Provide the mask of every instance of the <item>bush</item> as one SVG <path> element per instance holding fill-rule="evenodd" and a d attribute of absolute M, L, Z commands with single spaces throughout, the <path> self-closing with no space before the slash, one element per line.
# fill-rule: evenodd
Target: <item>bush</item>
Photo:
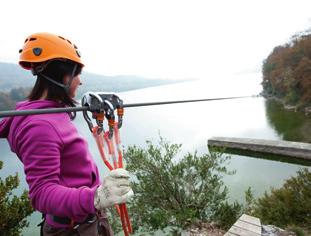
<path fill-rule="evenodd" d="M 287 180 L 283 186 L 279 189 L 272 189 L 269 195 L 266 191 L 263 197 L 258 199 L 255 203 L 254 210 L 255 215 L 260 218 L 266 224 L 273 224 L 278 226 L 283 227 L 294 225 L 304 228 L 311 231 L 311 174 L 310 170 L 306 169 L 302 169 L 297 172 L 298 175 Z"/>
<path fill-rule="evenodd" d="M 33 211 L 33 209 L 28 198 L 28 192 L 25 190 L 22 195 L 18 197 L 12 194 L 13 189 L 18 188 L 19 182 L 17 173 L 15 176 L 9 176 L 3 181 L 0 177 L 0 236 L 13 236 L 20 235 L 22 229 L 28 226 L 28 221 L 27 223 L 26 217 L 30 215 Z M 3 164 L 0 160 L 0 169 L 2 169 Z"/>
<path fill-rule="evenodd" d="M 135 229 L 142 227 L 147 231 L 162 229 L 168 226 L 173 229 L 180 228 L 184 229 L 193 224 L 204 222 L 210 222 L 215 221 L 224 227 L 229 227 L 228 222 L 234 222 L 239 216 L 241 207 L 238 203 L 230 204 L 226 201 L 228 192 L 222 181 L 222 176 L 228 174 L 234 174 L 226 169 L 225 165 L 229 157 L 217 151 L 212 151 L 199 157 L 196 152 L 193 154 L 188 153 L 182 158 L 177 160 L 176 155 L 180 152 L 181 145 L 175 144 L 171 144 L 161 138 L 158 146 L 148 141 L 145 150 L 136 146 L 132 146 L 127 149 L 124 155 L 128 164 L 127 169 L 135 175 L 137 179 L 133 186 L 135 195 L 129 210 Z"/>
<path fill-rule="evenodd" d="M 213 220 L 216 220 L 221 228 L 227 230 L 237 221 L 239 214 L 240 216 L 243 209 L 242 205 L 237 202 L 232 203 L 234 204 L 230 204 L 227 202 L 222 202 L 218 208 L 215 213 L 215 219 Z"/>

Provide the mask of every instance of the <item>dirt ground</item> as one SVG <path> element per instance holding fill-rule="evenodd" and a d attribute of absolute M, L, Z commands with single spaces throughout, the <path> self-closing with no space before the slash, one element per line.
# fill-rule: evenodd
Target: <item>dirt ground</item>
<path fill-rule="evenodd" d="M 213 224 L 203 223 L 201 224 L 192 226 L 181 234 L 183 236 L 207 236 L 205 235 L 212 236 L 222 236 L 227 232 L 225 231 L 220 229 L 215 225 Z"/>

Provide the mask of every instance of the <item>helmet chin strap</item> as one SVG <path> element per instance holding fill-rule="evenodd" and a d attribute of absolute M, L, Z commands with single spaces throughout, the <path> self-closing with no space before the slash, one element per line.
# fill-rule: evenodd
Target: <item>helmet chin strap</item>
<path fill-rule="evenodd" d="M 65 93 L 69 93 L 71 84 L 74 78 L 75 73 L 77 69 L 77 64 L 74 64 L 74 67 L 72 73 L 68 82 L 65 86 L 64 84 L 58 82 L 47 76 L 42 73 L 38 73 L 38 75 L 42 76 L 44 78 L 54 84 L 60 87 L 65 88 L 63 89 L 67 92 Z"/>
<path fill-rule="evenodd" d="M 76 72 L 77 68 L 77 64 L 75 62 L 74 66 L 71 76 L 68 83 L 67 84 L 65 89 L 67 93 L 68 93 L 72 82 L 74 78 L 74 76 Z"/>

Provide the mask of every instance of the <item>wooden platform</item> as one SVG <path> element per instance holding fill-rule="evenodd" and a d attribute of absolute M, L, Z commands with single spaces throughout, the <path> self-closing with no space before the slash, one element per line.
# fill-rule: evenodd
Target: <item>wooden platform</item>
<path fill-rule="evenodd" d="M 311 160 L 311 144 L 307 143 L 296 142 L 284 141 L 273 140 L 255 139 L 243 138 L 221 137 L 214 137 L 208 140 L 208 145 L 210 146 L 230 148 L 250 151 L 264 153 L 279 155 L 291 157 L 299 158 L 307 160 Z"/>
<path fill-rule="evenodd" d="M 244 214 L 238 219 L 238 220 L 229 230 L 225 235 L 226 236 L 261 236 L 261 223 L 259 218 L 254 217 Z"/>

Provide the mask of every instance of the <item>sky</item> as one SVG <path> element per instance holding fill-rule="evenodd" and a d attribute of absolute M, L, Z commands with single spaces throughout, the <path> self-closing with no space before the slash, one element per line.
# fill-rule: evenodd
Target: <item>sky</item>
<path fill-rule="evenodd" d="M 85 70 L 106 75 L 135 75 L 149 78 L 190 79 L 208 79 L 219 73 L 227 74 L 234 73 L 260 72 L 262 63 L 275 46 L 286 43 L 294 33 L 311 28 L 311 0 L 305 0 L 217 0 L 212 1 L 204 0 L 86 0 L 55 0 L 51 1 L 33 0 L 7 0 L 0 3 L 0 18 L 1 26 L 0 49 L 0 61 L 17 63 L 19 57 L 18 52 L 27 36 L 37 32 L 49 32 L 64 36 L 74 42 L 78 46 L 85 64 Z"/>

